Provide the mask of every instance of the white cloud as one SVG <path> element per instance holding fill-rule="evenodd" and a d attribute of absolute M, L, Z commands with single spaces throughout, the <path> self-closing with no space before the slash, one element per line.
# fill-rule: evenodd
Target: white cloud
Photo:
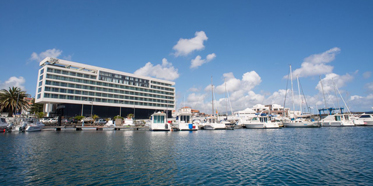
<path fill-rule="evenodd" d="M 369 91 L 373 92 L 373 82 L 369 82 L 371 83 L 367 83 L 365 86 Z"/>
<path fill-rule="evenodd" d="M 362 111 L 362 112 L 366 111 L 370 111 L 372 109 L 373 101 L 373 94 L 370 94 L 365 97 L 357 95 L 352 95 L 348 101 L 349 105 L 348 105 L 351 111 Z"/>
<path fill-rule="evenodd" d="M 162 65 L 158 64 L 154 66 L 151 62 L 146 63 L 144 67 L 142 67 L 134 72 L 134 74 L 139 75 L 156 77 L 157 78 L 168 80 L 174 80 L 178 78 L 179 77 L 178 70 L 173 67 L 172 63 L 168 62 L 166 58 L 163 58 L 162 61 Z"/>
<path fill-rule="evenodd" d="M 365 79 L 369 79 L 367 78 L 371 77 L 371 73 L 372 72 L 368 71 L 364 73 L 363 72 L 363 76 Z"/>
<path fill-rule="evenodd" d="M 0 89 L 7 89 L 8 91 L 9 87 L 18 87 L 22 89 L 20 90 L 25 90 L 24 83 L 25 83 L 25 79 L 22 76 L 18 77 L 19 78 L 12 76 L 14 77 L 11 77 L 3 83 L 1 81 L 0 84 Z"/>
<path fill-rule="evenodd" d="M 210 54 L 208 54 L 206 58 L 207 61 L 209 61 L 213 60 L 216 56 L 216 54 L 214 53 Z"/>
<path fill-rule="evenodd" d="M 317 84 L 316 89 L 320 91 L 321 93 L 323 88 L 324 93 L 327 93 L 332 92 L 336 89 L 333 87 L 337 87 L 338 89 L 346 85 L 346 83 L 352 81 L 353 78 L 354 77 L 349 74 L 348 73 L 342 76 L 339 75 L 334 73 L 329 73 L 331 74 L 327 74 L 321 81 L 322 81 L 322 87 L 320 82 Z"/>
<path fill-rule="evenodd" d="M 62 54 L 62 50 L 57 49 L 53 48 L 54 49 L 49 49 L 45 51 L 38 54 L 35 52 L 32 53 L 30 59 L 31 61 L 35 61 L 39 62 L 43 60 L 44 58 L 49 57 L 56 58 Z M 71 60 L 71 55 L 70 58 Z"/>
<path fill-rule="evenodd" d="M 199 92 L 201 90 L 199 88 L 193 87 L 188 90 L 191 92 Z"/>
<path fill-rule="evenodd" d="M 297 69 L 293 71 L 293 77 L 304 77 L 313 76 L 331 73 L 334 67 L 326 64 L 334 60 L 336 55 L 340 52 L 340 48 L 336 47 L 331 49 L 320 54 L 314 54 L 304 59 L 303 63 L 301 64 L 301 68 Z M 288 79 L 288 75 L 284 77 Z"/>
<path fill-rule="evenodd" d="M 256 93 L 252 91 L 253 88 L 261 83 L 261 79 L 259 75 L 255 71 L 251 71 L 246 73 L 242 75 L 242 79 L 235 78 L 233 72 L 222 74 L 226 82 L 220 85 L 216 86 L 215 91 L 215 95 L 216 99 L 214 104 L 216 109 L 220 112 L 226 112 L 228 101 L 225 95 L 227 89 L 229 98 L 234 110 L 240 109 L 244 109 L 248 107 L 252 106 L 258 103 L 262 103 L 265 97 L 265 96 Z M 192 105 L 188 100 L 187 104 L 193 108 L 201 110 L 203 112 L 210 113 L 212 108 L 211 101 L 211 85 L 207 85 L 205 89 L 206 93 L 204 95 L 206 100 L 199 99 L 199 102 Z M 219 99 L 219 94 L 225 97 Z M 228 111 L 230 111 L 230 103 L 228 106 Z M 202 109 L 207 109 L 203 111 Z"/>
<path fill-rule="evenodd" d="M 176 57 L 182 55 L 180 56 L 185 56 L 196 50 L 200 50 L 204 49 L 205 46 L 204 46 L 203 42 L 208 39 L 204 31 L 200 31 L 195 33 L 195 37 L 190 39 L 185 39 L 181 38 L 173 48 L 176 52 L 175 55 Z"/>
<path fill-rule="evenodd" d="M 213 53 L 208 55 L 207 55 L 206 59 L 202 59 L 200 55 L 196 56 L 196 58 L 191 60 L 191 64 L 190 68 L 196 68 L 200 66 L 205 63 L 209 62 L 215 58 L 216 57 L 215 53 Z"/>

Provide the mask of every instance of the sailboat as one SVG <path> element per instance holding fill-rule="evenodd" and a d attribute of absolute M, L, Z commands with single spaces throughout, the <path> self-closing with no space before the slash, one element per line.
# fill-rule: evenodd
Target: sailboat
<path fill-rule="evenodd" d="M 350 114 L 343 113 L 344 107 L 334 108 L 333 107 L 327 108 L 326 103 L 325 96 L 324 96 L 324 100 L 325 108 L 321 109 L 319 109 L 319 114 L 321 119 L 321 112 L 324 111 L 328 111 L 329 115 L 319 121 L 319 124 L 323 127 L 346 127 L 355 126 L 353 119 L 354 117 Z M 350 113 L 351 113 L 348 106 L 347 105 L 340 93 L 338 88 L 336 86 L 333 79 L 332 79 L 336 95 L 338 98 L 336 89 L 349 112 Z M 320 81 L 323 93 L 324 94 L 322 81 L 320 76 Z M 335 111 L 339 111 L 341 113 L 336 113 Z M 338 104 L 339 106 L 339 101 Z"/>
<path fill-rule="evenodd" d="M 226 126 L 225 123 L 217 122 L 217 118 L 215 117 L 214 110 L 214 87 L 212 82 L 212 78 L 211 76 L 211 80 L 212 96 L 212 113 L 211 117 L 206 118 L 201 124 L 201 127 L 199 128 L 206 130 L 226 130 Z"/>
<path fill-rule="evenodd" d="M 301 111 L 297 112 L 295 111 L 294 100 L 294 95 L 292 73 L 291 64 L 290 67 L 290 73 L 289 71 L 290 76 L 292 97 L 293 111 L 294 112 L 290 112 L 289 110 L 289 117 L 291 118 L 287 118 L 283 120 L 283 126 L 289 128 L 309 128 L 320 127 L 320 124 L 317 122 L 313 121 L 310 119 L 310 115 L 302 115 L 302 113 Z M 300 86 L 299 79 L 297 76 L 298 90 L 300 102 L 300 111 L 302 108 L 302 98 L 300 92 Z"/>

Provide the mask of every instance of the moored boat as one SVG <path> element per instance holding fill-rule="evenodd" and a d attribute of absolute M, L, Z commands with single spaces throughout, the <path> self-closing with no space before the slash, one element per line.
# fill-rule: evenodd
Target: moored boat
<path fill-rule="evenodd" d="M 369 114 L 363 113 L 361 116 L 353 121 L 356 126 L 373 126 L 373 115 L 371 114 Z"/>
<path fill-rule="evenodd" d="M 167 123 L 166 114 L 162 112 L 157 112 L 153 114 L 152 113 L 150 123 L 149 130 L 154 131 L 170 131 L 171 127 L 169 123 Z"/>

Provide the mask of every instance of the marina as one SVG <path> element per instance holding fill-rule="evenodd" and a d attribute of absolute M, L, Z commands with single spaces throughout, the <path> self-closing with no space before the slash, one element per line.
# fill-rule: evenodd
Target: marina
<path fill-rule="evenodd" d="M 98 184 L 119 185 L 130 184 L 151 185 L 155 184 L 176 185 L 271 185 L 275 184 L 286 185 L 331 185 L 370 184 L 373 179 L 371 172 L 373 171 L 372 153 L 373 141 L 373 127 L 342 127 L 334 128 L 294 128 L 255 130 L 206 130 L 173 132 L 141 130 L 100 131 L 92 130 L 86 130 L 78 131 L 72 130 L 32 132 L 28 133 L 1 133 L 0 141 L 7 150 L 0 153 L 0 159 L 3 165 L 0 181 L 12 185 L 20 185 L 29 184 L 36 185 L 75 184 Z"/>

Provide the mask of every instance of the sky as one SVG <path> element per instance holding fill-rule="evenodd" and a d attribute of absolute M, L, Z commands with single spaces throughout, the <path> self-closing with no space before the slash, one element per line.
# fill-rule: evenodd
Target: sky
<path fill-rule="evenodd" d="M 47 56 L 111 69 L 168 80 L 175 82 L 177 108 L 188 106 L 206 113 L 212 113 L 212 99 L 218 112 L 237 111 L 252 107 L 257 104 L 278 104 L 296 110 L 310 108 L 312 112 L 324 107 L 347 107 L 352 111 L 368 111 L 373 109 L 373 34 L 373 0 L 347 1 L 343 0 L 309 1 L 286 0 L 280 1 L 208 1 L 145 1 L 83 0 L 75 1 L 63 0 L 37 1 L 0 1 L 0 89 L 18 86 L 34 97 L 36 91 L 37 75 L 40 61 Z M 292 69 L 293 99 L 289 74 L 290 64 Z M 214 88 L 214 98 L 212 98 L 211 83 Z M 300 85 L 298 90 L 297 78 Z"/>

